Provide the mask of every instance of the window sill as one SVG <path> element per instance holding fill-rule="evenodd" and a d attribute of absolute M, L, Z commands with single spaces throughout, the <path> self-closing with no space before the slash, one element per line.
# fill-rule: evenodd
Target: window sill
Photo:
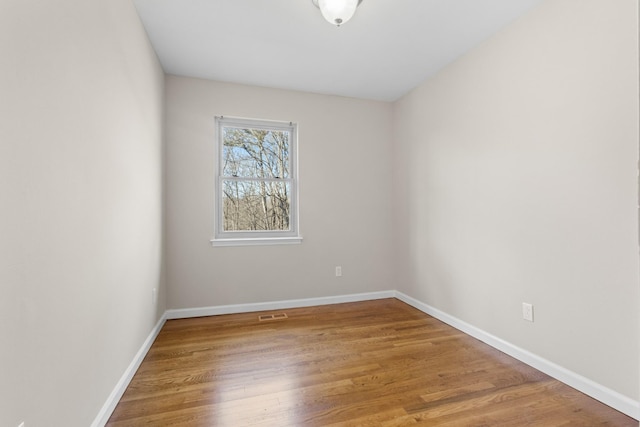
<path fill-rule="evenodd" d="M 236 246 L 245 246 L 268 245 L 300 244 L 303 239 L 300 235 L 297 237 L 281 237 L 259 238 L 246 238 L 224 239 L 213 239 L 209 241 L 213 247 Z"/>

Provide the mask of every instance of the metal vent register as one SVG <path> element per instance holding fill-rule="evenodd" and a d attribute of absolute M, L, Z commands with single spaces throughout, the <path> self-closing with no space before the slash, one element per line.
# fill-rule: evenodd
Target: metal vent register
<path fill-rule="evenodd" d="M 278 320 L 287 319 L 288 317 L 286 313 L 280 313 L 278 314 L 272 314 L 260 315 L 259 314 L 258 319 L 261 323 L 263 321 L 267 321 Z"/>

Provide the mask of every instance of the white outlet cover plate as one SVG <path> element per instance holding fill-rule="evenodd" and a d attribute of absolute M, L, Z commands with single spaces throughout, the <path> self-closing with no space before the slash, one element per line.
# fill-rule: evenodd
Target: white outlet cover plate
<path fill-rule="evenodd" d="M 533 305 L 528 303 L 523 303 L 522 306 L 523 319 L 528 321 L 533 322 Z"/>

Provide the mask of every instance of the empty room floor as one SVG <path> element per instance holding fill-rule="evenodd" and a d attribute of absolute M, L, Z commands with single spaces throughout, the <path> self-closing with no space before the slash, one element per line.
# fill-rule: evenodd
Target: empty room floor
<path fill-rule="evenodd" d="M 109 427 L 132 426 L 409 426 L 416 425 L 451 426 L 638 426 L 637 421 L 516 360 L 396 299 L 379 300 L 257 313 L 248 313 L 167 321 L 108 422 Z"/>

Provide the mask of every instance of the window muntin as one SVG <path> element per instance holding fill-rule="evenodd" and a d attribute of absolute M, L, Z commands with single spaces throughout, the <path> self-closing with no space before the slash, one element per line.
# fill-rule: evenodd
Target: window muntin
<path fill-rule="evenodd" d="M 260 120 L 220 117 L 216 119 L 216 141 L 217 147 L 216 230 L 213 242 L 232 241 L 238 244 L 263 243 L 298 243 L 300 238 L 298 234 L 297 203 L 297 173 L 296 162 L 297 126 L 289 122 L 276 122 Z"/>

